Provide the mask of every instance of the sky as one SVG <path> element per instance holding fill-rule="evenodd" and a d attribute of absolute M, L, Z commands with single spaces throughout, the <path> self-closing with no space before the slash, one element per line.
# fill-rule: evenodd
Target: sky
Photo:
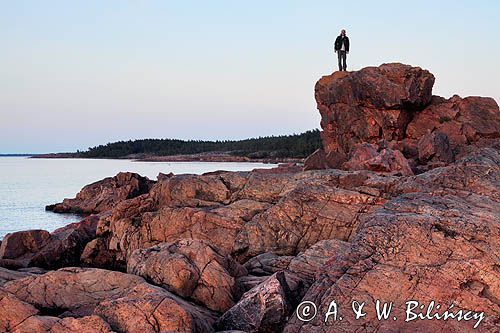
<path fill-rule="evenodd" d="M 0 0 L 0 153 L 34 153 L 74 151 L 114 141 L 143 138 L 230 139 L 297 133 L 319 127 L 319 116 L 314 99 L 314 84 L 320 77 L 335 71 L 336 59 L 331 46 L 340 29 L 346 28 L 352 47 L 348 59 L 348 71 L 390 62 L 402 62 L 430 70 L 436 77 L 433 94 L 449 97 L 456 94 L 463 97 L 471 95 L 488 96 L 500 101 L 500 20 L 500 1 L 330 1 L 219 1 L 180 1 L 50 1 Z"/>

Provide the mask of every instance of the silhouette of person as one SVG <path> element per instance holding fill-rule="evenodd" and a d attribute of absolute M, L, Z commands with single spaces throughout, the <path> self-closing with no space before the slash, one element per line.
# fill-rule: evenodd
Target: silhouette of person
<path fill-rule="evenodd" d="M 342 29 L 340 34 L 336 39 L 334 45 L 334 52 L 337 53 L 338 57 L 338 61 L 339 71 L 346 71 L 347 66 L 346 62 L 347 54 L 349 54 L 349 45 L 350 47 L 349 39 L 346 35 L 346 33 L 345 29 Z"/>

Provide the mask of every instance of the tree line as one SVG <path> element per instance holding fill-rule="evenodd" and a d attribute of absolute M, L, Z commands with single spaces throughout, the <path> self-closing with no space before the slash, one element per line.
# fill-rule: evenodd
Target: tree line
<path fill-rule="evenodd" d="M 163 139 L 144 139 L 114 142 L 90 148 L 86 151 L 77 153 L 78 157 L 91 158 L 122 158 L 132 155 L 143 154 L 157 156 L 165 156 L 195 154 L 211 152 L 223 152 L 238 156 L 245 156 L 251 158 L 304 158 L 322 146 L 319 129 L 314 129 L 300 134 L 260 137 L 241 140 L 219 140 L 215 141 L 195 140 Z"/>

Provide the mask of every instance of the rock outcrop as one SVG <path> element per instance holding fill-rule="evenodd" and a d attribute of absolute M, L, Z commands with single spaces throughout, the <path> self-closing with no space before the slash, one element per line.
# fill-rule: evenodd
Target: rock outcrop
<path fill-rule="evenodd" d="M 112 208 L 118 203 L 124 200 L 129 199 L 148 192 L 151 186 L 154 182 L 135 173 L 125 172 L 121 172 L 113 177 L 109 177 L 86 186 L 77 194 L 75 198 L 69 199 L 64 199 L 62 203 L 55 204 L 46 206 L 46 210 L 61 213 L 92 214 L 97 214 L 108 210 Z"/>
<path fill-rule="evenodd" d="M 93 317 L 101 327 L 109 325 L 114 331 L 129 332 L 164 332 L 168 331 L 187 332 L 211 332 L 214 317 L 212 313 L 189 303 L 161 288 L 155 287 L 145 282 L 141 277 L 122 273 L 97 269 L 66 268 L 50 272 L 40 276 L 26 278 L 10 282 L 5 285 L 2 291 L 10 301 L 26 308 L 26 318 L 35 315 L 42 311 L 64 318 L 70 317 L 85 318 Z M 12 313 L 8 309 L 7 316 L 2 318 L 8 325 L 16 326 L 20 313 Z"/>
<path fill-rule="evenodd" d="M 405 318 L 405 301 L 416 300 L 427 307 L 432 300 L 446 310 L 452 303 L 457 308 L 485 313 L 480 327 L 483 332 L 493 332 L 498 330 L 500 309 L 499 294 L 498 248 L 500 250 L 500 204 L 498 193 L 500 182 L 500 156 L 497 150 L 487 149 L 455 164 L 406 179 L 394 189 L 401 194 L 376 211 L 364 217 L 356 235 L 350 243 L 352 251 L 343 251 L 332 257 L 322 269 L 322 274 L 308 291 L 303 299 L 314 301 L 326 309 L 330 300 L 336 300 L 339 308 L 350 308 L 352 300 L 369 304 L 366 320 L 355 320 L 352 315 L 327 326 L 322 326 L 319 318 L 307 323 L 294 318 L 288 322 L 285 332 L 329 332 L 331 328 L 342 333 L 359 330 L 373 331 L 449 331 L 472 332 L 477 319 L 472 323 L 431 320 L 409 322 L 389 320 L 379 321 L 375 318 L 374 303 L 376 299 L 393 302 L 392 317 Z"/>
<path fill-rule="evenodd" d="M 324 149 L 313 154 L 306 162 L 305 169 L 342 168 L 349 170 L 362 167 L 368 170 L 387 172 L 399 172 L 409 164 L 417 172 L 422 172 L 437 165 L 428 165 L 429 159 L 442 162 L 439 166 L 451 163 L 455 155 L 460 155 L 466 145 L 476 144 L 480 140 L 500 139 L 500 115 L 497 103 L 492 98 L 474 97 L 461 98 L 457 96 L 447 99 L 431 95 L 435 77 L 426 70 L 401 64 L 385 64 L 378 67 L 368 67 L 356 72 L 337 72 L 321 78 L 316 84 L 315 93 L 318 109 L 321 115 L 322 136 Z M 360 164 L 356 152 L 365 144 L 375 145 L 377 151 L 381 150 L 392 155 L 389 159 L 397 159 L 398 163 L 383 163 L 388 159 L 381 154 L 375 164 L 367 162 Z M 401 152 L 403 156 L 392 157 L 398 153 L 385 150 L 387 148 Z"/>
<path fill-rule="evenodd" d="M 13 270 L 8 269 L 3 267 L 0 267 L 0 286 L 1 286 L 10 281 L 23 278 L 31 275 L 30 273 L 21 271 Z"/>
<path fill-rule="evenodd" d="M 363 171 L 345 172 L 338 170 L 330 170 L 325 172 L 289 173 L 272 174 L 256 172 L 223 173 L 212 175 L 194 176 L 175 176 L 159 183 L 146 195 L 123 202 L 116 207 L 109 216 L 100 220 L 97 230 L 98 241 L 88 244 L 81 259 L 88 265 L 121 265 L 125 267 L 128 258 L 135 250 L 161 243 L 186 238 L 207 241 L 223 255 L 231 255 L 240 262 L 264 252 L 274 251 L 282 256 L 296 254 L 322 239 L 337 238 L 346 241 L 358 224 L 360 215 L 376 208 L 384 202 L 382 188 L 397 181 L 397 177 L 383 177 Z M 93 262 L 94 258 L 107 258 L 109 262 Z"/>
<path fill-rule="evenodd" d="M 39 267 L 52 269 L 79 264 L 81 254 L 87 243 L 96 238 L 96 230 L 100 215 L 91 215 L 79 222 L 70 224 L 64 227 L 58 229 L 51 233 L 44 230 L 33 230 L 17 232 L 6 235 L 0 247 L 0 265 L 4 260 L 4 266 L 13 267 Z"/>
<path fill-rule="evenodd" d="M 433 75 L 423 69 L 397 64 L 390 64 L 350 73 L 337 73 L 322 78 L 316 86 L 316 97 L 322 118 L 324 148 L 307 158 L 305 172 L 293 165 L 247 172 L 213 172 L 202 175 L 163 175 L 154 183 L 135 174 L 121 174 L 87 186 L 77 196 L 58 205 L 56 211 L 98 213 L 52 233 L 39 230 L 14 233 L 5 237 L 0 249 L 0 293 L 0 331 L 25 332 L 282 332 L 498 332 L 500 325 L 500 139 L 500 113 L 494 100 L 477 97 L 443 99 L 432 95 Z M 462 311 L 463 318 L 406 320 L 407 303 L 412 300 L 427 307 L 434 302 L 431 314 Z M 313 302 L 317 308 L 317 317 L 301 321 L 297 306 L 302 302 Z M 389 319 L 376 319 L 376 300 L 393 304 Z M 342 320 L 324 319 L 331 302 L 336 301 Z M 365 316 L 356 319 L 351 309 L 352 302 L 364 303 Z M 427 309 L 414 311 L 425 314 Z"/>
<path fill-rule="evenodd" d="M 0 287 L 0 331 L 17 333 L 28 332 L 44 332 L 65 333 L 69 332 L 84 333 L 110 333 L 114 331 L 111 328 L 101 317 L 93 315 L 80 317 L 81 318 L 67 317 L 61 318 L 53 316 L 49 314 L 42 314 L 40 310 L 28 303 L 21 300 Z"/>

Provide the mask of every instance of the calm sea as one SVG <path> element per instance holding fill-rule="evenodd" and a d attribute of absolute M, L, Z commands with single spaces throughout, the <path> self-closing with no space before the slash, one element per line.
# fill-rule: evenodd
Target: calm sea
<path fill-rule="evenodd" d="M 45 206 L 52 203 L 61 202 L 63 198 L 74 197 L 83 186 L 106 177 L 113 176 L 121 171 L 135 172 L 155 180 L 159 172 L 179 174 L 185 173 L 196 174 L 219 170 L 238 171 L 244 171 L 256 168 L 270 168 L 276 165 L 256 163 L 181 162 L 135 162 L 127 160 L 60 159 L 34 159 L 22 157 L 0 157 L 0 239 L 9 232 L 31 229 L 43 229 L 51 231 L 72 222 L 79 221 L 79 217 L 71 214 L 57 214 L 45 211 Z"/>

